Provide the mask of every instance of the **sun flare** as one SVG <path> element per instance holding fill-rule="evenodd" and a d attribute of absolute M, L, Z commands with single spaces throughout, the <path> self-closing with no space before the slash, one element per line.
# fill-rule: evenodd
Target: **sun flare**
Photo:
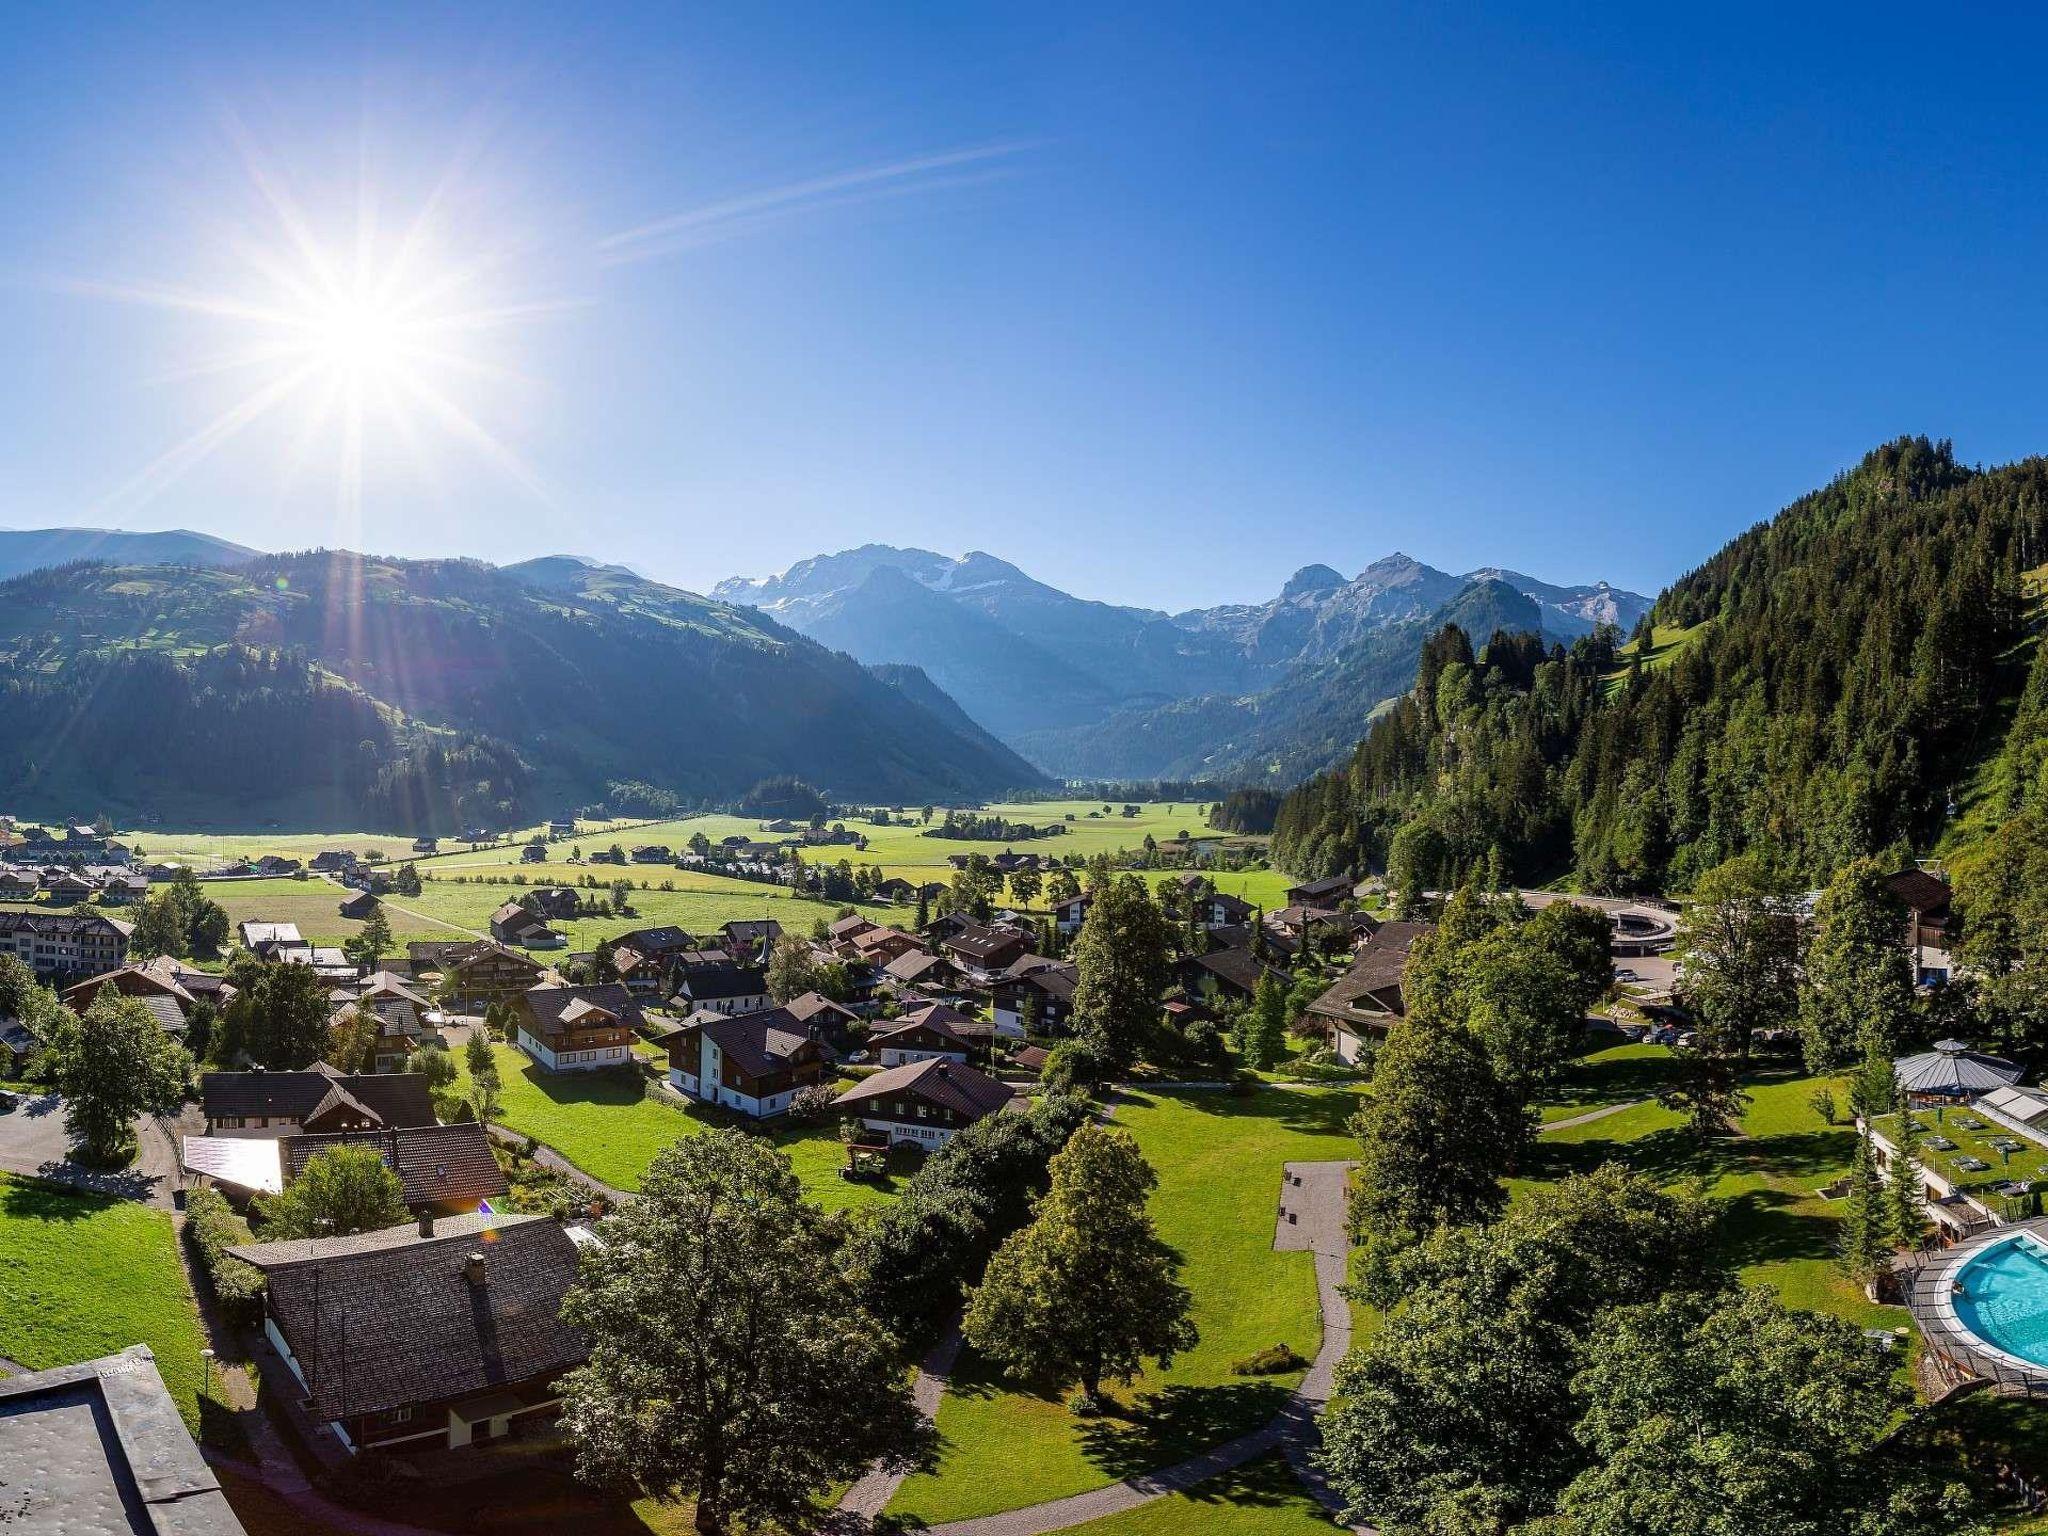
<path fill-rule="evenodd" d="M 532 297 L 515 247 L 481 218 L 452 170 L 399 222 L 379 217 L 391 194 L 366 179 L 327 198 L 304 197 L 243 141 L 252 214 L 229 229 L 227 266 L 201 284 L 73 283 L 66 286 L 97 296 L 173 312 L 186 321 L 189 356 L 160 380 L 190 388 L 197 410 L 224 384 L 210 418 L 126 480 L 102 502 L 110 511 L 143 504 L 227 444 L 263 426 L 280 430 L 286 483 L 332 464 L 339 538 L 354 536 L 369 472 L 404 464 L 420 480 L 440 484 L 442 452 L 451 449 L 538 497 L 540 482 L 492 423 L 510 390 L 532 382 L 508 356 L 507 337 L 525 324 L 574 305 Z"/>

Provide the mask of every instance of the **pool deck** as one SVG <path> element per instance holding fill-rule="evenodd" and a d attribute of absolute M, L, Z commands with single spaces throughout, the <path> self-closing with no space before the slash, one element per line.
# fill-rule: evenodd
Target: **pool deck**
<path fill-rule="evenodd" d="M 1959 1381 L 1982 1379 L 2002 1390 L 2030 1395 L 2048 1392 L 2048 1367 L 1999 1349 L 1965 1326 L 1954 1309 L 1953 1288 L 1961 1268 L 1989 1247 L 2026 1233 L 2048 1246 L 2048 1217 L 1985 1229 L 1934 1255 L 1906 1278 L 1906 1303 L 1929 1348 Z"/>

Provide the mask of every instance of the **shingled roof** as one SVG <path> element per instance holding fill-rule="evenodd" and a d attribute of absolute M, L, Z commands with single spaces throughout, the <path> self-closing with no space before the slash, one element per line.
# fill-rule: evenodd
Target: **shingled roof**
<path fill-rule="evenodd" d="M 282 1146 L 287 1184 L 298 1177 L 312 1157 L 325 1150 L 345 1146 L 368 1146 L 399 1176 L 404 1203 L 411 1208 L 441 1205 L 470 1205 L 505 1194 L 508 1186 L 491 1150 L 488 1132 L 482 1124 L 472 1121 L 446 1125 L 431 1125 L 402 1129 L 283 1137 Z"/>
<path fill-rule="evenodd" d="M 932 1058 L 913 1064 L 885 1069 L 847 1088 L 836 1101 L 838 1107 L 854 1109 L 899 1095 L 916 1096 L 972 1120 L 1003 1109 L 1015 1095 L 1009 1086 L 971 1067 L 943 1058 Z"/>
<path fill-rule="evenodd" d="M 331 1421 L 552 1377 L 583 1362 L 589 1349 L 583 1333 L 560 1319 L 561 1301 L 576 1277 L 577 1246 L 559 1224 L 542 1216 L 504 1217 L 487 1233 L 457 1232 L 422 1240 L 412 1227 L 390 1229 L 391 1242 L 312 1257 L 266 1255 L 267 1244 L 244 1245 L 232 1251 L 267 1272 L 268 1310 L 306 1375 L 315 1415 Z M 481 1277 L 469 1275 L 472 1255 L 481 1255 Z"/>

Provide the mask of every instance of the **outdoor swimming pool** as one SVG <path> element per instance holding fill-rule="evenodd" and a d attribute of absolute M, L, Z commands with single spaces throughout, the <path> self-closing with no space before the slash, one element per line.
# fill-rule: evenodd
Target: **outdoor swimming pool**
<path fill-rule="evenodd" d="M 1994 1243 L 1964 1265 L 1957 1277 L 1966 1292 L 1953 1298 L 1958 1321 L 1990 1345 L 2025 1360 L 2048 1367 L 2048 1249 L 2029 1234 L 2018 1234 L 2009 1241 Z"/>

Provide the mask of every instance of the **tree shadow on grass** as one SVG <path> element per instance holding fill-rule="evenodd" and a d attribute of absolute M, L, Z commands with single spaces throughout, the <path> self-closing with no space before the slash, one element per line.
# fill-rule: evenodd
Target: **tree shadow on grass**
<path fill-rule="evenodd" d="M 636 1068 L 560 1073 L 548 1071 L 537 1063 L 529 1062 L 522 1068 L 521 1075 L 529 1085 L 557 1106 L 590 1105 L 614 1107 L 636 1103 L 645 1097 L 644 1080 Z"/>
<path fill-rule="evenodd" d="M 0 1216 L 27 1220 L 50 1221 L 70 1221 L 88 1218 L 122 1203 L 121 1198 L 115 1194 L 81 1189 L 24 1175 L 8 1175 L 0 1180 Z"/>
<path fill-rule="evenodd" d="M 1321 1091 L 1268 1087 L 1241 1097 L 1227 1090 L 1165 1090 L 1152 1094 L 1127 1090 L 1120 1095 L 1120 1102 L 1136 1107 L 1150 1107 L 1164 1099 L 1221 1119 L 1250 1119 L 1274 1121 L 1293 1134 L 1348 1136 L 1348 1121 L 1359 1105 L 1358 1095 L 1340 1090 Z"/>
<path fill-rule="evenodd" d="M 1104 1395 L 1116 1404 L 1096 1418 L 1076 1420 L 1081 1448 L 1088 1461 L 1116 1481 L 1165 1468 L 1264 1426 L 1288 1400 L 1289 1389 L 1274 1382 L 1248 1381 L 1201 1387 L 1174 1385 L 1124 1401 L 1113 1386 Z"/>
<path fill-rule="evenodd" d="M 1748 1191 L 1728 1200 L 1722 1211 L 1718 1246 L 1731 1264 L 1740 1269 L 1769 1263 L 1831 1258 L 1835 1252 L 1838 1223 L 1822 1213 L 1793 1210 L 1802 1197 L 1783 1191 L 1768 1188 Z"/>

